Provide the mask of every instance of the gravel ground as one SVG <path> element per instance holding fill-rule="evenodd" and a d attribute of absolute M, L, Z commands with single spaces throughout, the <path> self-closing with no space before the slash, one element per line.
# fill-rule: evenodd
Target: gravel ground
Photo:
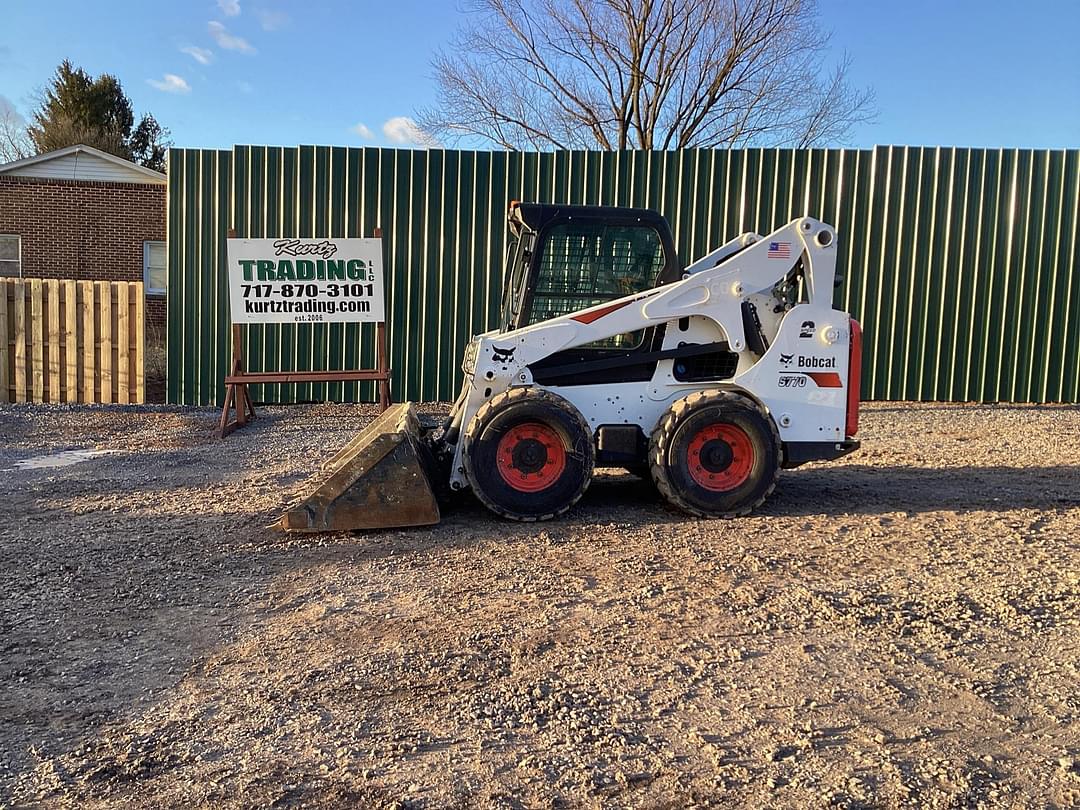
<path fill-rule="evenodd" d="M 432 529 L 292 538 L 267 528 L 319 463 L 370 418 L 372 410 L 348 406 L 265 409 L 257 423 L 221 442 L 210 438 L 217 413 L 201 410 L 3 406 L 0 422 L 0 806 L 160 807 L 199 806 L 532 807 L 536 806 L 1033 807 L 1080 806 L 1080 410 L 1074 408 L 875 406 L 864 410 L 863 451 L 840 462 L 785 472 L 776 494 L 759 514 L 738 521 L 700 522 L 669 512 L 646 483 L 627 476 L 602 475 L 568 518 L 541 525 L 508 524 L 469 504 Z M 61 467 L 18 465 L 62 449 L 108 451 Z"/>

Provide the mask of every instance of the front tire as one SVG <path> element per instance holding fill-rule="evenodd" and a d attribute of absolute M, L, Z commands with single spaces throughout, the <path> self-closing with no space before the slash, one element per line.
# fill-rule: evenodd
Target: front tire
<path fill-rule="evenodd" d="M 748 399 L 728 391 L 705 390 L 678 400 L 664 413 L 651 437 L 649 452 L 650 471 L 657 488 L 667 501 L 680 510 L 704 518 L 725 518 L 747 514 L 764 502 L 775 488 L 782 460 L 780 440 L 771 418 Z"/>
<path fill-rule="evenodd" d="M 463 457 L 466 475 L 478 499 L 496 514 L 518 521 L 546 520 L 566 512 L 584 493 L 591 482 L 595 459 L 591 431 L 587 422 L 577 409 L 565 399 L 545 390 L 524 387 L 510 389 L 494 397 L 482 406 L 472 420 L 463 438 Z"/>

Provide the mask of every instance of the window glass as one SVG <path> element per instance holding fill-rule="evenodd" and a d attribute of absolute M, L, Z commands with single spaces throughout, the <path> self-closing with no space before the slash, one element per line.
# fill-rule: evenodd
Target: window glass
<path fill-rule="evenodd" d="M 166 242 L 144 242 L 144 283 L 147 293 L 162 294 L 166 292 L 167 281 L 166 266 Z"/>
<path fill-rule="evenodd" d="M 20 236 L 0 234 L 0 277 L 21 277 L 21 243 Z"/>
<path fill-rule="evenodd" d="M 518 247 L 518 240 L 515 236 L 508 241 L 503 276 L 503 291 L 501 308 L 502 312 L 502 318 L 504 325 L 509 325 L 512 319 L 512 303 L 515 294 L 514 279 L 515 260 Z"/>
<path fill-rule="evenodd" d="M 652 288 L 665 260 L 662 243 L 657 232 L 648 226 L 617 226 L 600 223 L 568 222 L 557 225 L 548 233 L 541 258 L 528 323 L 536 323 Z M 640 345 L 644 332 L 640 330 L 604 339 L 588 345 L 600 348 L 633 348 Z"/>

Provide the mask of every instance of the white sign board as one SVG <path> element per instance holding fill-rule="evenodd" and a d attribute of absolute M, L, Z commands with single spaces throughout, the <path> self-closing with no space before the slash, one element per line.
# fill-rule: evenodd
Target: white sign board
<path fill-rule="evenodd" d="M 384 284 L 381 239 L 310 239 L 306 238 L 230 239 L 227 248 L 232 323 L 311 323 L 384 321 Z"/>

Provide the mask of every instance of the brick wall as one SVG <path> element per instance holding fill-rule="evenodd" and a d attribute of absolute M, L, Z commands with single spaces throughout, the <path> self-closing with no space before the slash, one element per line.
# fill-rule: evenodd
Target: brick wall
<path fill-rule="evenodd" d="M 24 277 L 141 281 L 143 277 L 143 241 L 165 241 L 166 223 L 166 191 L 164 185 L 95 182 L 0 176 L 0 233 L 20 235 L 22 244 L 22 273 Z M 147 327 L 165 329 L 165 297 L 147 296 Z"/>

